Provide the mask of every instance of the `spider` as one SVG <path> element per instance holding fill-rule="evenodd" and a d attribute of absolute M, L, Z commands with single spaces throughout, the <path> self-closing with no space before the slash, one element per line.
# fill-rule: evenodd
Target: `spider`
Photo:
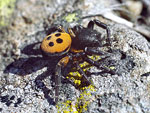
<path fill-rule="evenodd" d="M 61 82 L 61 78 L 63 75 L 63 71 L 62 70 L 66 68 L 68 64 L 75 65 L 77 69 L 77 70 L 87 82 L 88 84 L 92 84 L 91 83 L 88 79 L 85 73 L 79 65 L 79 63 L 85 61 L 92 65 L 93 65 L 102 70 L 106 72 L 111 74 L 115 74 L 116 73 L 112 70 L 102 65 L 97 61 L 91 60 L 93 59 L 88 58 L 88 55 L 100 55 L 105 57 L 109 57 L 111 55 L 107 52 L 105 52 L 96 48 L 106 46 L 111 46 L 110 34 L 110 30 L 107 25 L 103 23 L 98 20 L 95 19 L 90 21 L 89 22 L 86 28 L 80 25 L 77 25 L 72 28 L 68 28 L 68 33 L 66 32 L 62 26 L 55 26 L 50 29 L 50 35 L 46 36 L 43 40 L 41 44 L 40 48 L 44 57 L 49 58 L 59 57 L 60 59 L 56 65 L 55 70 L 55 103 L 57 103 L 59 99 L 59 89 Z M 101 34 L 98 31 L 94 30 L 94 25 L 96 25 L 106 30 L 107 34 L 107 38 L 105 44 L 102 44 L 102 42 L 104 39 L 105 38 L 101 38 Z M 67 70 L 69 74 L 70 71 L 71 70 Z"/>

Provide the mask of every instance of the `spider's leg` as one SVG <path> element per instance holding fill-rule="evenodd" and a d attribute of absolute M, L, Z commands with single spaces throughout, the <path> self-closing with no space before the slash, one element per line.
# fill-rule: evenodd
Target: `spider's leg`
<path fill-rule="evenodd" d="M 105 24 L 101 22 L 98 20 L 94 19 L 93 22 L 98 26 L 104 28 L 102 29 L 106 29 L 107 35 L 107 37 L 108 45 L 111 46 L 110 31 L 109 27 Z"/>
<path fill-rule="evenodd" d="M 55 103 L 59 102 L 58 101 L 59 92 L 59 88 L 61 83 L 61 65 L 57 65 L 56 68 L 55 81 Z"/>
<path fill-rule="evenodd" d="M 92 21 L 90 21 L 87 26 L 87 28 L 92 29 L 94 28 L 94 22 Z"/>
<path fill-rule="evenodd" d="M 86 47 L 84 51 L 87 55 L 94 55 L 92 54 L 97 55 L 101 55 L 102 58 L 109 57 L 113 54 L 106 52 L 100 50 L 100 48 L 88 47 Z"/>
<path fill-rule="evenodd" d="M 61 84 L 61 80 L 62 72 L 61 71 L 62 67 L 65 67 L 69 61 L 69 57 L 67 56 L 65 57 L 64 57 L 60 60 L 56 66 L 56 70 L 54 71 L 56 72 L 55 75 L 55 103 L 59 102 L 58 101 L 59 92 L 59 88 Z"/>
<path fill-rule="evenodd" d="M 92 84 L 88 79 L 85 73 L 81 68 L 79 65 L 79 64 L 76 60 L 75 64 L 76 62 L 76 66 L 78 71 L 82 76 L 88 83 L 89 85 Z"/>
<path fill-rule="evenodd" d="M 100 69 L 105 70 L 103 71 L 114 75 L 115 74 L 116 74 L 114 71 L 107 67 L 106 67 L 98 62 L 99 61 L 95 61 L 87 57 L 84 58 L 87 63 L 88 61 L 88 63 L 93 65 Z"/>

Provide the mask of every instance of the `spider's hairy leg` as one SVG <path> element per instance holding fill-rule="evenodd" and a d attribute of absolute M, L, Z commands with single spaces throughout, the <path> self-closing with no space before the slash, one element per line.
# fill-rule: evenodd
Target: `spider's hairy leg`
<path fill-rule="evenodd" d="M 56 71 L 55 76 L 55 102 L 57 105 L 59 93 L 59 88 L 61 84 L 61 80 L 62 72 L 61 71 L 62 67 L 65 67 L 69 61 L 69 56 L 66 56 L 64 57 L 60 60 L 56 66 L 56 68 L 55 73 Z"/>
<path fill-rule="evenodd" d="M 107 52 L 101 51 L 100 48 L 88 47 L 86 47 L 84 51 L 87 55 L 94 55 L 92 54 L 96 55 L 100 55 L 102 58 L 109 57 L 113 54 Z"/>
<path fill-rule="evenodd" d="M 109 73 L 113 75 L 116 74 L 114 71 L 107 67 L 106 67 L 98 62 L 99 61 L 95 61 L 87 57 L 83 58 L 85 59 L 85 61 L 95 66 L 100 69 L 101 69 L 105 72 Z M 102 60 L 103 60 L 103 59 L 102 58 Z"/>
<path fill-rule="evenodd" d="M 57 65 L 56 68 L 55 81 L 55 102 L 57 105 L 59 93 L 59 89 L 61 82 L 61 76 L 60 78 L 61 74 L 61 65 Z"/>
<path fill-rule="evenodd" d="M 78 72 L 79 72 L 82 76 L 88 83 L 89 85 L 92 84 L 88 79 L 85 73 L 81 68 L 79 65 L 78 61 L 75 62 Z"/>
<path fill-rule="evenodd" d="M 111 33 L 110 35 L 110 30 L 108 26 L 107 25 L 103 23 L 98 20 L 94 19 L 93 22 L 98 26 L 104 28 L 102 29 L 106 29 L 107 35 L 107 39 L 106 39 L 108 43 L 107 43 L 110 47 L 111 45 L 111 41 L 110 37 Z"/>

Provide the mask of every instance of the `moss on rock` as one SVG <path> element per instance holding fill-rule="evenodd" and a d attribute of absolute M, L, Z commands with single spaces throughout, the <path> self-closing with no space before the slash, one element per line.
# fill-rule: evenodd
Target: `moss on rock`
<path fill-rule="evenodd" d="M 16 0 L 0 0 L 0 27 L 2 27 L 8 25 L 9 21 L 9 17 L 10 18 L 12 13 L 13 13 L 15 5 Z"/>

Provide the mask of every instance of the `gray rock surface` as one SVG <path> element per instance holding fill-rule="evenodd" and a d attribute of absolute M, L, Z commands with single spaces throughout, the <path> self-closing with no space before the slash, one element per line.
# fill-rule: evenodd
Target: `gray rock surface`
<path fill-rule="evenodd" d="M 125 53 L 125 57 L 116 52 L 112 58 L 115 62 L 116 70 L 119 74 L 114 75 L 106 74 L 101 74 L 99 69 L 93 67 L 88 70 L 92 73 L 89 79 L 91 79 L 96 87 L 96 89 L 92 90 L 90 88 L 85 90 L 80 90 L 73 85 L 69 83 L 65 80 L 62 80 L 62 85 L 60 89 L 60 98 L 62 102 L 59 103 L 57 108 L 53 103 L 54 95 L 54 79 L 51 75 L 53 73 L 46 72 L 48 69 L 47 65 L 49 62 L 42 60 L 41 55 L 36 52 L 30 51 L 30 47 L 27 48 L 28 45 L 31 45 L 42 40 L 46 35 L 44 31 L 45 22 L 50 28 L 51 23 L 62 24 L 68 27 L 68 23 L 65 23 L 61 18 L 63 13 L 77 10 L 81 9 L 80 10 L 82 16 L 86 16 L 90 14 L 98 14 L 99 12 L 115 3 L 115 1 L 111 3 L 105 0 L 87 0 L 83 1 L 73 0 L 72 1 L 68 0 L 43 0 L 18 0 L 12 21 L 12 24 L 6 28 L 1 30 L 0 35 L 0 105 L 0 112 L 5 113 L 15 112 L 18 113 L 52 113 L 63 112 L 71 110 L 76 113 L 75 111 L 87 113 L 109 113 L 107 112 L 116 113 L 125 113 L 130 112 L 143 113 L 141 112 L 150 113 L 150 93 L 149 89 L 150 77 L 148 73 L 150 70 L 150 45 L 148 41 L 141 35 L 130 28 L 120 24 L 115 23 L 109 20 L 105 19 L 101 17 L 95 17 L 108 25 L 111 31 L 112 47 L 114 50 L 118 49 Z M 42 74 L 43 76 L 50 75 L 46 79 L 43 80 L 49 90 L 49 95 L 44 95 L 43 91 L 36 87 L 34 82 L 37 77 Z M 134 68 L 130 68 L 130 60 L 131 60 L 128 56 L 132 57 L 135 64 Z M 85 27 L 91 18 L 89 18 L 80 22 Z M 95 28 L 100 31 L 104 37 L 106 34 L 103 29 Z M 66 108 L 65 105 L 71 106 L 68 103 L 72 101 L 71 102 L 72 108 Z M 40 48 L 38 43 L 35 49 Z M 59 22 L 56 18 L 60 18 Z M 55 67 L 54 66 L 55 63 L 50 66 Z M 86 91 L 85 95 L 82 91 Z M 89 92 L 90 96 L 86 94 Z M 81 93 L 83 97 L 81 100 Z M 86 105 L 82 105 L 83 102 Z M 64 101 L 70 100 L 69 102 Z M 27 52 L 29 54 L 24 54 Z"/>

